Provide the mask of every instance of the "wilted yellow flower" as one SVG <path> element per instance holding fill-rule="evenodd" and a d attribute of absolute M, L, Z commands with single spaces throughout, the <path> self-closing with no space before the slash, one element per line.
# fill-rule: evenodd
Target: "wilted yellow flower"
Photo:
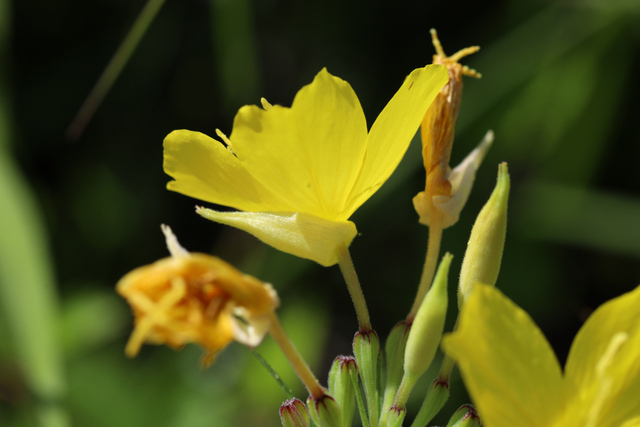
<path fill-rule="evenodd" d="M 235 118 L 232 133 L 228 138 L 218 131 L 218 135 L 224 144 L 203 134 L 186 130 L 174 131 L 166 137 L 164 144 L 164 170 L 175 179 L 168 184 L 169 189 L 205 201 L 235 208 L 243 212 L 220 212 L 200 208 L 196 211 L 206 218 L 242 229 L 280 250 L 329 266 L 337 262 L 337 248 L 348 246 L 358 232 L 349 217 L 387 180 L 402 158 L 428 107 L 448 78 L 445 68 L 439 65 L 429 65 L 410 74 L 367 132 L 366 120 L 358 99 L 349 84 L 323 69 L 312 82 L 298 92 L 290 108 L 277 105 L 272 106 L 263 100 L 263 109 L 254 105 L 241 107 Z"/>
<path fill-rule="evenodd" d="M 493 132 L 489 132 L 479 146 L 458 166 L 452 171 L 449 164 L 460 106 L 463 86 L 462 79 L 463 75 L 479 78 L 481 74 L 458 63 L 460 59 L 479 50 L 478 45 L 463 49 L 451 56 L 445 55 L 436 32 L 433 28 L 431 32 L 436 53 L 433 57 L 433 64 L 443 64 L 448 70 L 449 81 L 440 91 L 424 116 L 421 126 L 424 165 L 427 173 L 425 191 L 419 193 L 414 199 L 414 206 L 420 217 L 420 222 L 426 225 L 431 225 L 432 212 L 437 211 L 438 215 L 439 227 L 446 228 L 457 222 L 459 214 L 467 200 L 477 170 L 493 139 Z"/>
<path fill-rule="evenodd" d="M 444 351 L 457 362 L 470 395 L 479 411 L 483 424 L 488 427 L 640 427 L 640 287 L 602 305 L 588 319 L 578 333 L 571 347 L 564 374 L 548 342 L 529 316 L 494 287 L 478 283 L 462 308 L 458 330 L 443 338 Z"/>
<path fill-rule="evenodd" d="M 278 297 L 271 286 L 239 271 L 221 259 L 205 254 L 189 253 L 181 247 L 168 227 L 163 227 L 172 256 L 133 270 L 122 278 L 116 286 L 117 292 L 128 301 L 133 311 L 135 326 L 124 352 L 131 357 L 136 355 L 143 343 L 164 344 L 177 349 L 188 343 L 198 344 L 207 351 L 202 362 L 206 365 L 212 362 L 216 354 L 234 340 L 252 346 L 258 345 L 270 327 L 271 315 L 279 303 Z"/>

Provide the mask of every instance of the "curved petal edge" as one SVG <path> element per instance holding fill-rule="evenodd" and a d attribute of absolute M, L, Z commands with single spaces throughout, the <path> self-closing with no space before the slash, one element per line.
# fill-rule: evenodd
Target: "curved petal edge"
<path fill-rule="evenodd" d="M 303 212 L 221 212 L 198 207 L 195 212 L 207 219 L 238 228 L 251 234 L 266 243 L 281 251 L 300 257 L 312 260 L 324 266 L 330 266 L 338 263 L 337 250 L 342 245 L 348 247 L 358 232 L 354 223 L 350 221 L 331 221 Z"/>

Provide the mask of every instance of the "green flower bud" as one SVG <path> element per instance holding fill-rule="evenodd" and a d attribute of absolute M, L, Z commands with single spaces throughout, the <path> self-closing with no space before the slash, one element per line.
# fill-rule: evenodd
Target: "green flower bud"
<path fill-rule="evenodd" d="M 310 427 L 309 414 L 307 409 L 303 402 L 294 398 L 284 402 L 280 408 L 280 416 L 283 427 Z"/>
<path fill-rule="evenodd" d="M 320 427 L 342 427 L 341 420 L 342 418 L 340 409 L 334 398 L 326 394 L 321 397 L 316 399 L 309 397 L 307 401 L 307 406 L 309 407 L 311 418 L 316 425 Z"/>
<path fill-rule="evenodd" d="M 473 406 L 468 404 L 462 406 L 456 411 L 449 421 L 446 427 L 481 427 L 481 422 L 479 417 Z"/>
<path fill-rule="evenodd" d="M 388 412 L 387 417 L 386 427 L 401 427 L 404 419 L 406 415 L 406 410 L 404 407 L 400 408 L 397 408 L 393 405 Z"/>
<path fill-rule="evenodd" d="M 458 293 L 458 305 L 460 309 L 474 287 L 475 283 L 479 282 L 494 286 L 497 280 L 503 252 L 506 232 L 507 209 L 510 180 L 506 162 L 499 165 L 497 184 L 489 200 L 479 214 L 473 227 L 461 269 Z"/>
<path fill-rule="evenodd" d="M 377 383 L 378 357 L 380 350 L 380 345 L 377 333 L 372 330 L 367 331 L 360 331 L 356 333 L 353 343 L 353 348 L 361 378 L 367 402 L 367 406 L 370 426 L 378 426 L 379 410 L 379 400 Z"/>
<path fill-rule="evenodd" d="M 386 383 L 384 392 L 382 413 L 380 421 L 380 425 L 386 425 L 387 414 L 393 403 L 403 375 L 404 353 L 408 335 L 411 325 L 404 321 L 395 325 L 388 337 L 385 345 L 386 377 Z"/>
<path fill-rule="evenodd" d="M 436 378 L 431 384 L 421 407 L 411 427 L 424 427 L 435 417 L 442 408 L 448 399 L 449 395 L 449 383 L 438 378 Z"/>
<path fill-rule="evenodd" d="M 341 425 L 344 427 L 351 427 L 353 416 L 355 409 L 355 392 L 353 383 L 351 377 L 351 371 L 357 376 L 357 369 L 355 357 L 350 356 L 338 356 L 334 361 L 329 373 L 328 383 L 329 389 L 329 393 L 335 400 L 340 408 L 342 416 Z"/>
<path fill-rule="evenodd" d="M 447 293 L 447 276 L 453 255 L 446 253 L 441 262 L 431 288 L 425 297 L 419 308 L 408 336 L 404 359 L 404 375 L 393 405 L 399 408 L 404 406 L 415 383 L 431 364 L 440 343 L 444 327 L 448 302 Z"/>

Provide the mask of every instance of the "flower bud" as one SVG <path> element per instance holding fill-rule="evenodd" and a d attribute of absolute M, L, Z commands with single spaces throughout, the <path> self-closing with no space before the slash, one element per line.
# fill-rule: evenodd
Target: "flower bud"
<path fill-rule="evenodd" d="M 424 427 L 435 417 L 442 408 L 448 399 L 449 395 L 449 383 L 438 378 L 436 378 L 431 384 L 421 407 L 411 427 Z"/>
<path fill-rule="evenodd" d="M 334 398 L 326 394 L 318 398 L 309 397 L 307 401 L 307 405 L 309 408 L 311 417 L 314 423 L 319 427 L 342 427 L 341 421 L 342 417 L 340 408 Z"/>
<path fill-rule="evenodd" d="M 404 352 L 411 324 L 403 321 L 395 325 L 388 336 L 385 347 L 386 377 L 386 383 L 384 393 L 382 414 L 380 423 L 383 427 L 386 422 L 386 418 L 394 400 L 403 375 Z"/>
<path fill-rule="evenodd" d="M 458 293 L 458 305 L 460 309 L 474 287 L 475 283 L 479 282 L 493 286 L 497 280 L 503 252 L 506 232 L 507 209 L 510 180 L 506 162 L 499 165 L 497 184 L 489 200 L 479 214 L 473 227 L 461 269 Z"/>
<path fill-rule="evenodd" d="M 378 362 L 378 357 L 380 349 L 379 339 L 377 333 L 372 330 L 367 331 L 360 331 L 356 333 L 353 343 L 353 348 L 361 378 L 367 402 L 369 421 L 372 426 L 378 425 L 379 409 L 377 380 Z"/>
<path fill-rule="evenodd" d="M 280 408 L 280 416 L 283 427 L 310 427 L 309 414 L 307 409 L 303 402 L 295 398 L 283 402 Z"/>
<path fill-rule="evenodd" d="M 405 351 L 404 366 L 405 376 L 420 377 L 429 367 L 434 357 L 442 336 L 448 303 L 447 292 L 447 276 L 453 255 L 446 253 L 441 262 L 432 286 L 420 306 L 408 337 Z"/>
<path fill-rule="evenodd" d="M 349 427 L 351 426 L 355 409 L 355 391 L 351 376 L 352 371 L 357 376 L 357 369 L 355 357 L 350 356 L 338 356 L 334 361 L 330 370 L 328 379 L 329 393 L 335 400 L 340 408 L 342 416 L 342 426 Z"/>
<path fill-rule="evenodd" d="M 394 407 L 403 409 L 415 384 L 420 377 L 429 367 L 434 357 L 442 336 L 447 308 L 447 275 L 453 256 L 447 252 L 441 262 L 432 286 L 421 303 L 408 336 L 404 359 L 404 374 L 394 401 Z"/>
<path fill-rule="evenodd" d="M 460 407 L 454 414 L 449 421 L 446 427 L 481 427 L 481 422 L 479 417 L 473 406 L 469 404 L 467 404 Z"/>

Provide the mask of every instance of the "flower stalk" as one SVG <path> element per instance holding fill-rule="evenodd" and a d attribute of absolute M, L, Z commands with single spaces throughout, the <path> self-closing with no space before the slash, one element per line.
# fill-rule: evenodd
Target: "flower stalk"
<path fill-rule="evenodd" d="M 307 389 L 311 397 L 315 399 L 319 399 L 325 395 L 325 390 L 320 384 L 287 335 L 282 327 L 278 318 L 273 312 L 270 319 L 270 328 L 269 332 L 274 340 L 279 346 L 289 361 L 296 373 Z"/>
<path fill-rule="evenodd" d="M 429 290 L 434 276 L 440 249 L 443 229 L 441 226 L 442 221 L 438 212 L 432 215 L 433 220 L 429 228 L 429 237 L 426 257 L 417 293 L 414 301 L 406 320 L 411 325 L 416 315 L 425 296 Z"/>
<path fill-rule="evenodd" d="M 338 263 L 346 283 L 350 295 L 353 302 L 357 317 L 360 331 L 365 332 L 372 330 L 371 323 L 367 306 L 354 265 L 347 246 L 345 245 L 338 246 Z"/>

